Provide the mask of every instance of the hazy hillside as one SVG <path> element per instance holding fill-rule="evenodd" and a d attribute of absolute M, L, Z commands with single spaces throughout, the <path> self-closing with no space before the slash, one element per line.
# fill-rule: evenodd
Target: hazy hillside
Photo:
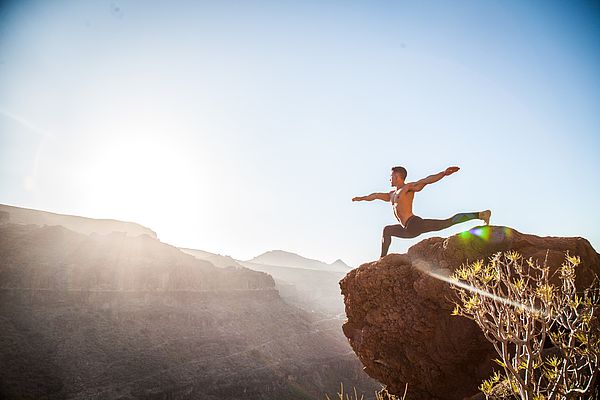
<path fill-rule="evenodd" d="M 341 382 L 359 387 L 368 394 L 379 388 L 379 384 L 367 376 L 340 329 L 340 321 L 308 313 L 281 300 L 270 275 L 245 268 L 218 268 L 148 236 L 131 237 L 124 234 L 84 235 L 59 226 L 2 224 L 0 231 L 0 398 L 95 399 L 309 399 L 323 399 L 325 392 L 333 394 Z"/>
<path fill-rule="evenodd" d="M 253 270 L 265 272 L 273 276 L 277 288 L 282 298 L 291 303 L 308 311 L 315 312 L 321 312 L 331 317 L 339 316 L 341 324 L 345 318 L 343 299 L 340 292 L 339 282 L 346 274 L 341 272 L 269 265 L 258 263 L 243 261 L 238 261 L 243 265 Z"/>
<path fill-rule="evenodd" d="M 120 233 L 83 235 L 60 226 L 39 227 L 35 225 L 3 224 L 0 228 L 0 288 L 70 289 L 119 290 L 201 290 L 274 288 L 274 281 L 270 275 L 245 268 L 238 270 L 225 270 L 180 251 L 176 248 L 146 235 L 133 237 Z"/>
<path fill-rule="evenodd" d="M 344 304 L 340 293 L 339 282 L 345 275 L 345 273 L 323 269 L 307 268 L 272 265 L 253 262 L 236 260 L 228 256 L 224 256 L 201 250 L 185 248 L 181 248 L 181 250 L 200 259 L 205 260 L 223 268 L 247 268 L 268 273 L 274 278 L 275 286 L 284 300 L 307 311 L 324 313 L 327 317 L 334 317 L 339 316 L 341 325 L 344 314 Z M 325 263 L 315 260 L 311 260 L 292 253 L 287 253 L 289 261 L 296 260 L 296 264 L 301 264 L 313 266 Z M 339 259 L 335 264 L 339 266 L 346 265 Z"/>
<path fill-rule="evenodd" d="M 79 233 L 88 234 L 93 232 L 101 234 L 110 233 L 114 231 L 119 232 L 125 232 L 127 235 L 134 236 L 145 234 L 157 238 L 156 232 L 137 223 L 120 221 L 112 219 L 97 219 L 79 216 L 67 215 L 26 208 L 0 204 L 0 223 L 4 223 L 33 224 L 41 226 L 46 225 L 60 225 Z"/>
<path fill-rule="evenodd" d="M 214 265 L 221 268 L 244 268 L 241 264 L 231 257 L 229 256 L 224 256 L 197 249 L 183 248 L 179 248 L 180 250 L 197 258 L 203 260 L 209 261 Z"/>

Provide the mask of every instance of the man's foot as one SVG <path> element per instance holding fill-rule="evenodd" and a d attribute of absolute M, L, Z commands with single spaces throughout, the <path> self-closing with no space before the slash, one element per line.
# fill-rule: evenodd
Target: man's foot
<path fill-rule="evenodd" d="M 481 219 L 484 221 L 485 225 L 489 225 L 489 221 L 491 214 L 491 210 L 487 210 L 479 212 L 479 219 Z"/>

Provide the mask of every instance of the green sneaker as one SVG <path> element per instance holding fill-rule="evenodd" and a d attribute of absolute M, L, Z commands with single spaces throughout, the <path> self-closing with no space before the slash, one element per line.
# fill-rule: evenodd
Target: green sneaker
<path fill-rule="evenodd" d="M 481 219 L 484 221 L 485 225 L 489 225 L 489 221 L 491 214 L 491 210 L 487 210 L 479 212 L 479 219 Z"/>

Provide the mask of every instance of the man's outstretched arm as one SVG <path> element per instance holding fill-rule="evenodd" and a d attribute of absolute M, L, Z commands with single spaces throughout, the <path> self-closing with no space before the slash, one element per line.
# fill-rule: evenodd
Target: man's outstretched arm
<path fill-rule="evenodd" d="M 427 184 L 434 183 L 440 180 L 445 176 L 451 175 L 453 173 L 459 170 L 459 167 L 453 166 L 454 167 L 449 167 L 445 170 L 436 174 L 431 175 L 416 182 L 411 183 L 407 184 L 407 190 L 417 192 L 421 191 Z"/>
<path fill-rule="evenodd" d="M 365 196 L 354 197 L 351 201 L 370 201 L 378 199 L 381 200 L 388 202 L 391 200 L 390 195 L 390 193 L 372 193 L 371 195 Z"/>

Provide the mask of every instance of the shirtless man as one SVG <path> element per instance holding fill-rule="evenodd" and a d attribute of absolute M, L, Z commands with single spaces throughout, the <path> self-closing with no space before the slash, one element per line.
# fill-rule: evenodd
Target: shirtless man
<path fill-rule="evenodd" d="M 405 183 L 407 172 L 404 167 L 397 166 L 392 168 L 390 183 L 397 189 L 387 193 L 373 193 L 367 196 L 354 197 L 351 201 L 371 201 L 377 199 L 392 203 L 394 214 L 400 224 L 385 226 L 382 238 L 381 257 L 386 256 L 390 245 L 392 236 L 403 238 L 413 238 L 425 232 L 438 231 L 459 223 L 474 219 L 482 219 L 488 226 L 491 213 L 490 209 L 480 212 L 458 213 L 450 218 L 441 220 L 435 219 L 423 219 L 413 214 L 412 207 L 415 192 L 419 192 L 428 184 L 433 183 L 459 170 L 457 166 L 449 167 L 444 171 L 429 176 L 416 182 Z"/>

